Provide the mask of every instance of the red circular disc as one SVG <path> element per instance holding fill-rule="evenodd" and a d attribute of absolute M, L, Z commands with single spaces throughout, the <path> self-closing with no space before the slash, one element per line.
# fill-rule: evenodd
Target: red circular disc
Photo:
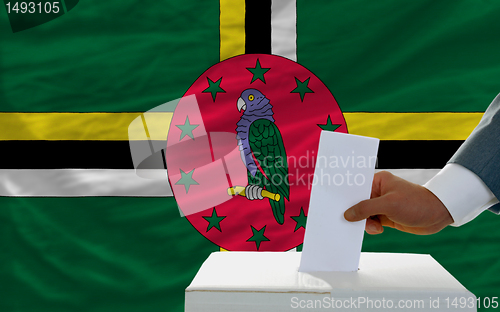
<path fill-rule="evenodd" d="M 205 237 L 222 248 L 233 251 L 286 251 L 302 244 L 308 212 L 309 199 L 320 134 L 324 130 L 347 133 L 347 127 L 342 112 L 332 94 L 319 78 L 300 64 L 279 56 L 260 54 L 247 54 L 231 58 L 214 65 L 204 72 L 192 85 L 185 94 L 185 98 L 193 94 L 188 115 L 180 104 L 173 115 L 167 142 L 179 142 L 185 145 L 176 162 L 167 146 L 167 164 L 170 183 L 179 206 L 191 224 Z M 227 196 L 227 185 L 216 188 L 218 176 L 227 178 L 228 186 L 234 186 L 236 181 L 246 187 L 246 182 L 226 174 L 231 166 L 243 171 L 246 179 L 246 167 L 240 156 L 230 157 L 221 162 L 224 156 L 236 147 L 236 125 L 242 115 L 236 106 L 243 90 L 256 89 L 266 97 L 272 106 L 274 122 L 281 134 L 288 164 L 289 200 L 285 200 L 284 222 L 279 224 L 273 214 L 269 199 L 250 200 L 243 196 Z M 187 211 L 185 201 L 198 197 L 199 210 Z M 222 202 L 211 205 L 212 194 L 226 192 Z M 217 148 L 221 140 L 230 147 Z"/>

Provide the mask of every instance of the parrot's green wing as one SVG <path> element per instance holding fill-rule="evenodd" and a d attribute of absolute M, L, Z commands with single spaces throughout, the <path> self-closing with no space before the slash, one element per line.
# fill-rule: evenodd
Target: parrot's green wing
<path fill-rule="evenodd" d="M 288 166 L 286 153 L 281 134 L 275 124 L 269 120 L 265 119 L 260 119 L 253 122 L 249 129 L 249 142 L 252 153 L 257 160 L 265 175 L 264 177 L 259 170 L 254 177 L 248 172 L 248 180 L 250 184 L 256 184 L 266 189 L 267 191 L 280 194 L 280 201 L 269 200 L 276 221 L 280 224 L 284 224 L 285 203 L 284 199 L 289 200 L 290 188 L 288 178 Z"/>

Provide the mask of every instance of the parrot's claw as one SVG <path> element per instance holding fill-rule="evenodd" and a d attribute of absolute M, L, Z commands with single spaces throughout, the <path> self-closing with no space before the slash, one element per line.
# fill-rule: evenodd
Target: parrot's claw
<path fill-rule="evenodd" d="M 261 193 L 263 188 L 258 186 L 259 185 L 247 185 L 245 189 L 245 195 L 249 200 L 253 200 L 257 199 L 261 200 L 264 198 Z"/>

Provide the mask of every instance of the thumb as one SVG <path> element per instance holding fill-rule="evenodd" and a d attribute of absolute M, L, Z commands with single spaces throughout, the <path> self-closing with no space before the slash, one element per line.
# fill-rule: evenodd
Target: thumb
<path fill-rule="evenodd" d="M 346 220 L 351 222 L 363 220 L 373 216 L 381 214 L 385 214 L 387 205 L 385 203 L 384 197 L 371 198 L 373 199 L 364 200 L 353 206 L 345 211 L 344 216 Z"/>

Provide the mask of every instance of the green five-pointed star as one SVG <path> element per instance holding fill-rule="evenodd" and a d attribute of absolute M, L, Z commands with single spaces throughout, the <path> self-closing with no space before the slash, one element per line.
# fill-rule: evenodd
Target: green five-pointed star
<path fill-rule="evenodd" d="M 328 115 L 326 124 L 318 124 L 319 127 L 323 130 L 330 131 L 334 131 L 339 127 L 342 125 L 338 124 L 332 124 L 332 123 L 330 115 Z"/>
<path fill-rule="evenodd" d="M 210 217 L 204 216 L 203 217 L 205 220 L 209 222 L 206 232 L 207 232 L 214 227 L 221 232 L 220 223 L 226 216 L 218 216 L 215 208 L 213 208 L 212 213 L 212 214 Z"/>
<path fill-rule="evenodd" d="M 208 76 L 207 79 L 209 85 L 206 89 L 201 92 L 206 93 L 211 93 L 213 101 L 215 102 L 216 97 L 217 93 L 226 93 L 226 91 L 220 87 L 221 81 L 222 81 L 222 77 L 216 81 L 212 81 Z"/>
<path fill-rule="evenodd" d="M 297 223 L 295 228 L 294 232 L 301 228 L 301 227 L 305 229 L 306 225 L 307 215 L 306 217 L 303 209 L 302 207 L 299 216 L 291 216 L 292 219 Z"/>
<path fill-rule="evenodd" d="M 183 139 L 186 135 L 190 137 L 190 138 L 194 140 L 193 130 L 199 126 L 200 125 L 194 124 L 190 124 L 189 117 L 190 116 L 186 116 L 186 119 L 184 124 L 182 125 L 175 125 L 181 130 L 182 130 L 179 141 Z"/>
<path fill-rule="evenodd" d="M 258 79 L 259 79 L 264 83 L 266 83 L 264 75 L 266 72 L 270 70 L 270 68 L 262 68 L 260 63 L 259 59 L 257 59 L 256 64 L 254 68 L 245 68 L 253 74 L 253 76 L 251 82 L 252 83 Z"/>
<path fill-rule="evenodd" d="M 195 181 L 192 177 L 193 174 L 195 169 L 191 170 L 190 172 L 186 173 L 181 169 L 180 170 L 181 178 L 174 184 L 177 185 L 183 185 L 185 186 L 186 194 L 187 194 L 191 185 L 199 185 L 199 183 Z"/>
<path fill-rule="evenodd" d="M 302 101 L 304 100 L 304 97 L 306 93 L 314 93 L 308 86 L 308 85 L 310 78 L 310 77 L 306 79 L 306 80 L 302 82 L 297 78 L 295 76 L 295 79 L 297 87 L 293 90 L 292 89 L 291 93 L 299 93 Z"/>
<path fill-rule="evenodd" d="M 259 250 L 261 242 L 264 241 L 270 241 L 266 236 L 265 238 L 264 234 L 266 226 L 262 227 L 260 230 L 256 230 L 252 225 L 251 227 L 253 234 L 246 242 L 253 241 L 256 243 L 257 250 Z"/>

